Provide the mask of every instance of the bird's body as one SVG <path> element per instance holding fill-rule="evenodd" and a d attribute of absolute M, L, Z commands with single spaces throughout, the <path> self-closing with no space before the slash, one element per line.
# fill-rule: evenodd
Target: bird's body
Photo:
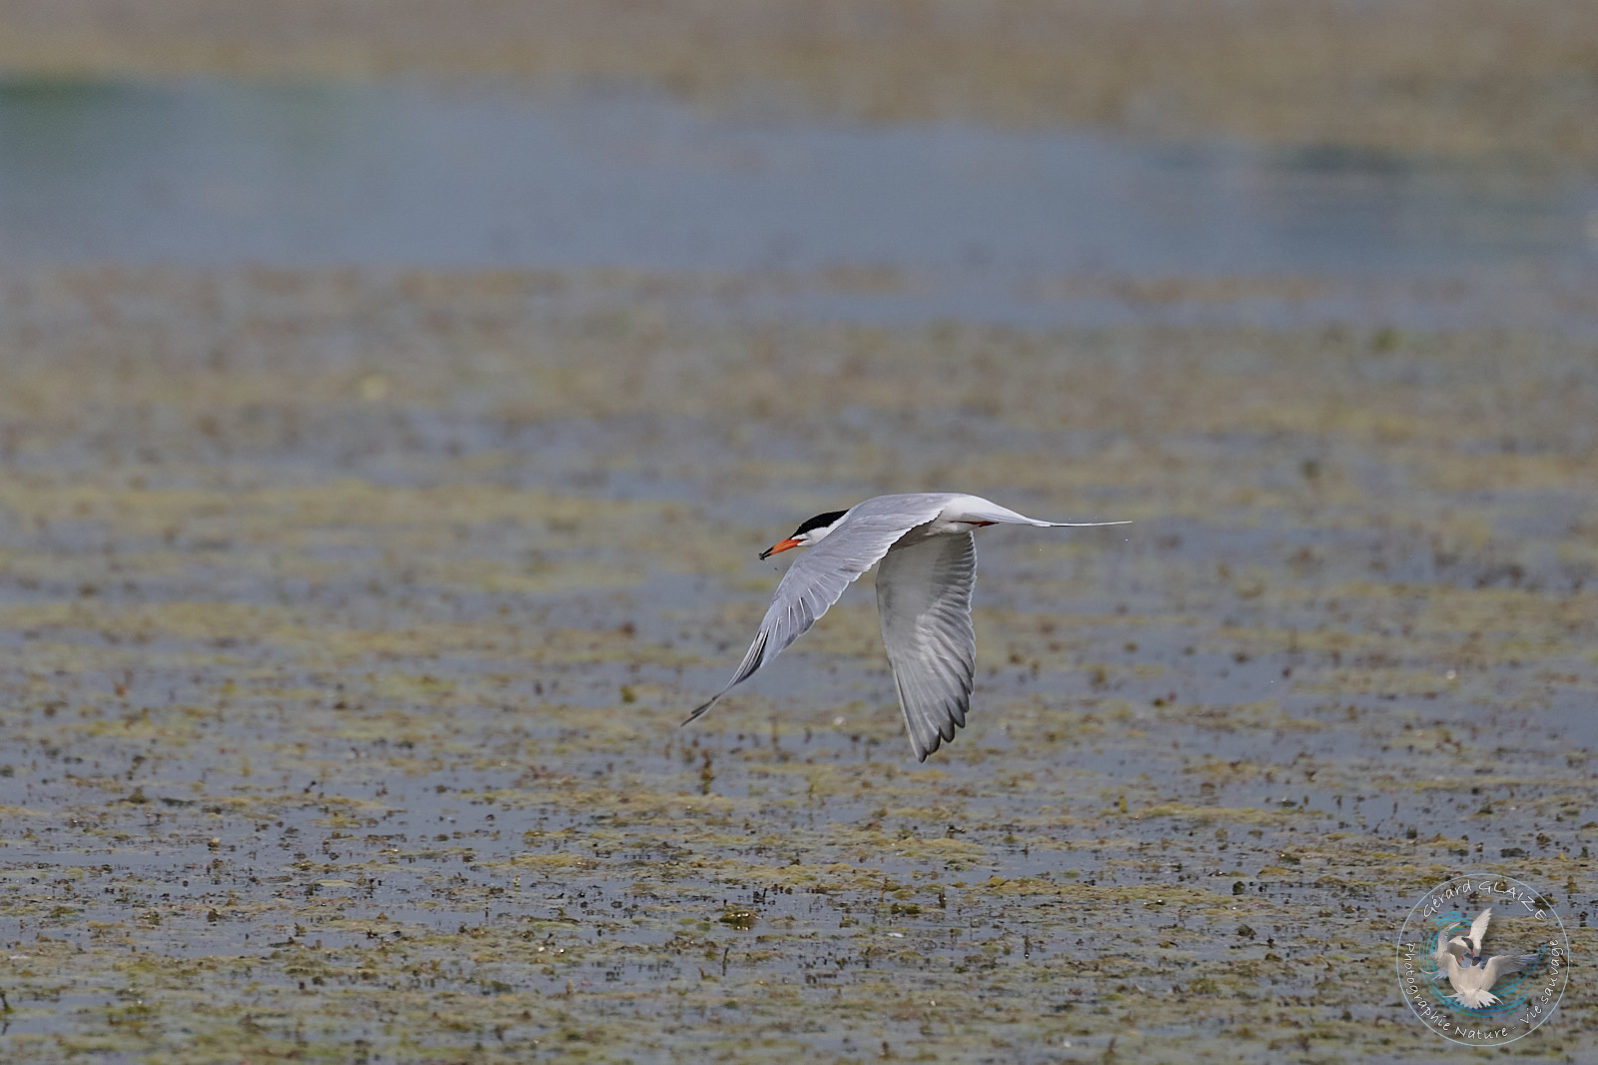
<path fill-rule="evenodd" d="M 881 629 L 912 747 L 921 761 L 964 724 L 974 677 L 975 640 L 970 618 L 970 602 L 975 572 L 974 529 L 996 524 L 1065 527 L 1127 524 L 1123 522 L 1060 523 L 1033 519 L 976 496 L 943 492 L 877 496 L 849 509 L 818 515 L 760 557 L 802 546 L 813 548 L 788 569 L 741 665 L 725 687 L 690 715 L 689 722 L 703 714 L 734 686 L 747 679 L 811 627 L 854 581 L 875 565 Z"/>
<path fill-rule="evenodd" d="M 1454 936 L 1434 951 L 1438 977 L 1446 977 L 1455 992 L 1454 998 L 1467 1008 L 1478 1009 L 1495 1005 L 1500 998 L 1490 990 L 1502 978 L 1525 970 L 1535 965 L 1542 956 L 1536 952 L 1482 957 L 1482 945 L 1491 917 L 1491 907 L 1476 917 L 1467 936 Z"/>

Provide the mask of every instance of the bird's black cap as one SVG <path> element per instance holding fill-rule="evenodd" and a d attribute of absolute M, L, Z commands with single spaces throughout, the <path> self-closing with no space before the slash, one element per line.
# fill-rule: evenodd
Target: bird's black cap
<path fill-rule="evenodd" d="M 845 514 L 847 510 L 840 510 L 817 515 L 807 520 L 800 525 L 792 536 L 796 538 L 814 529 L 830 526 Z"/>

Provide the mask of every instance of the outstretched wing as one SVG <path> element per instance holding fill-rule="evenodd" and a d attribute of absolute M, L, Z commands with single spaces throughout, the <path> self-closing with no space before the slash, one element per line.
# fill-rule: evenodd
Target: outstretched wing
<path fill-rule="evenodd" d="M 937 517 L 947 497 L 929 494 L 908 499 L 904 497 L 877 497 L 857 505 L 830 535 L 805 551 L 788 569 L 751 645 L 734 675 L 718 693 L 690 713 L 684 725 L 702 715 L 732 688 L 751 676 L 807 631 L 839 599 L 845 589 L 884 557 L 892 546 L 909 531 Z"/>
<path fill-rule="evenodd" d="M 894 546 L 880 562 L 876 583 L 881 629 L 912 748 L 921 762 L 964 725 L 973 684 L 975 641 L 969 609 L 975 573 L 974 537 L 967 533 L 934 536 Z"/>
<path fill-rule="evenodd" d="M 1521 953 L 1509 955 L 1500 955 L 1489 958 L 1485 964 L 1482 985 L 1483 989 L 1491 989 L 1496 982 L 1504 977 L 1531 969 L 1542 959 L 1542 953 Z"/>
<path fill-rule="evenodd" d="M 1480 955 L 1484 938 L 1488 928 L 1492 913 L 1491 906 L 1476 917 L 1472 924 L 1468 938 L 1470 942 L 1472 955 Z"/>

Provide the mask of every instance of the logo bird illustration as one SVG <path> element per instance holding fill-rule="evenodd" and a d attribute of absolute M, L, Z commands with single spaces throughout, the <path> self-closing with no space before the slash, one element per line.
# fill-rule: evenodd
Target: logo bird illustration
<path fill-rule="evenodd" d="M 1536 965 L 1541 957 L 1541 953 L 1522 953 L 1488 956 L 1483 953 L 1483 942 L 1487 932 L 1492 912 L 1490 906 L 1472 921 L 1468 936 L 1454 936 L 1442 944 L 1447 932 L 1439 933 L 1434 958 L 1437 964 L 1436 979 L 1446 977 L 1455 992 L 1451 997 L 1467 1008 L 1480 1009 L 1496 1004 L 1500 998 L 1490 990 L 1501 978 L 1524 971 Z"/>

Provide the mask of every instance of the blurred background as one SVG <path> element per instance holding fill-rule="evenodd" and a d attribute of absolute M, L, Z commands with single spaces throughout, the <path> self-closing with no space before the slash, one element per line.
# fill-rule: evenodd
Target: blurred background
<path fill-rule="evenodd" d="M 742 0 L 723 2 L 0 0 L 0 917 L 0 1057 L 32 1061 L 301 1057 L 532 1061 L 563 1048 L 605 1061 L 696 1052 L 731 1061 L 936 1055 L 974 1060 L 1444 1060 L 1392 988 L 1391 931 L 1430 883 L 1474 867 L 1540 884 L 1586 950 L 1598 714 L 1598 6 L 1587 0 L 1004 0 Z M 811 514 L 910 490 L 964 490 L 1054 520 L 1134 519 L 1128 530 L 986 535 L 976 603 L 979 679 L 970 726 L 923 767 L 908 759 L 867 588 L 690 731 L 676 724 L 731 672 L 783 567 L 754 556 Z M 1576 1047 L 1598 999 L 1574 988 L 1539 1049 Z M 1336 977 L 1283 959 L 1310 930 Z"/>
<path fill-rule="evenodd" d="M 181 265 L 612 268 L 729 274 L 863 270 L 878 280 L 831 313 L 958 316 L 1043 323 L 1146 316 L 1074 290 L 1098 278 L 1307 277 L 1380 280 L 1411 313 L 1445 316 L 1471 300 L 1431 301 L 1402 283 L 1494 274 L 1494 292 L 1535 272 L 1584 288 L 1598 243 L 1593 13 L 1584 3 L 1236 3 L 800 3 L 772 0 L 736 4 L 408 3 L 153 3 L 5 4 L 1 237 L 12 265 L 105 262 Z"/>

